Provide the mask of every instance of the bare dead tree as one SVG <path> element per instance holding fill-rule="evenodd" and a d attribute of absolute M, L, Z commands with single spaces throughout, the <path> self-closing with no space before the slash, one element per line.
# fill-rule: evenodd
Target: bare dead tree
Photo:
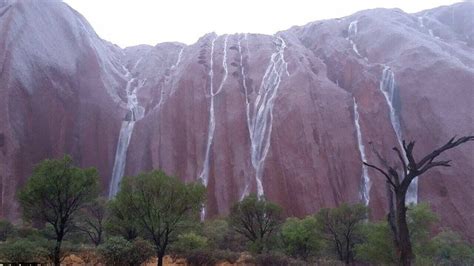
<path fill-rule="evenodd" d="M 445 144 L 425 156 L 420 160 L 416 160 L 414 156 L 413 151 L 416 141 L 412 141 L 407 144 L 404 140 L 402 143 L 403 147 L 403 151 L 396 147 L 393 148 L 402 166 L 402 172 L 399 174 L 397 167 L 391 166 L 379 153 L 375 152 L 383 165 L 383 167 L 379 167 L 370 163 L 362 162 L 367 166 L 374 169 L 385 177 L 387 183 L 389 188 L 389 212 L 387 218 L 393 235 L 394 241 L 399 257 L 399 264 L 404 265 L 410 265 L 414 256 L 413 254 L 409 231 L 406 217 L 407 209 L 405 201 L 407 192 L 410 185 L 415 178 L 419 177 L 429 170 L 435 167 L 450 167 L 450 160 L 437 160 L 438 156 L 447 151 L 469 141 L 474 141 L 474 136 L 466 136 L 458 138 L 453 137 Z M 395 202 L 393 199 L 395 196 Z"/>

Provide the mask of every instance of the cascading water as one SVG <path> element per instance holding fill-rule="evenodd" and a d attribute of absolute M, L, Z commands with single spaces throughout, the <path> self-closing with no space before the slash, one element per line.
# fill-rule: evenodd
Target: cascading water
<path fill-rule="evenodd" d="M 388 105 L 390 113 L 390 117 L 391 123 L 397 138 L 398 143 L 403 152 L 403 148 L 402 140 L 403 140 L 400 122 L 399 114 L 394 105 L 394 99 L 396 87 L 395 81 L 395 77 L 393 71 L 388 66 L 384 66 L 382 74 L 382 78 L 380 82 L 380 89 L 384 96 Z M 418 178 L 416 177 L 412 182 L 408 190 L 406 200 L 407 205 L 411 203 L 417 204 Z M 408 161 L 405 154 L 406 153 L 402 152 L 403 158 L 406 164 Z"/>
<path fill-rule="evenodd" d="M 164 84 L 160 94 L 160 99 L 157 105 L 155 107 L 159 109 L 162 106 L 165 101 L 165 97 L 168 97 L 174 94 L 175 90 L 174 86 L 168 82 L 173 79 L 169 77 L 167 77 L 164 82 Z M 175 71 L 181 61 L 182 56 L 184 49 L 184 47 L 182 47 L 179 52 L 176 61 L 169 69 L 171 71 Z M 169 87 L 169 91 L 167 90 Z"/>
<path fill-rule="evenodd" d="M 144 107 L 139 106 L 136 93 L 138 89 L 144 85 L 144 82 L 138 81 L 134 78 L 131 78 L 131 73 L 125 68 L 127 74 L 124 76 L 128 80 L 126 88 L 128 113 L 126 118 L 122 123 L 121 129 L 119 135 L 112 174 L 109 190 L 109 198 L 113 198 L 118 192 L 120 183 L 124 174 L 127 152 L 131 137 L 134 128 L 135 122 L 143 118 L 144 114 Z"/>
<path fill-rule="evenodd" d="M 359 120 L 360 118 L 358 110 L 358 106 L 355 98 L 353 98 L 354 106 L 354 119 L 356 130 L 357 135 L 358 147 L 362 162 L 366 162 L 367 160 L 365 151 L 365 147 L 363 142 L 362 133 Z M 366 165 L 362 164 L 362 178 L 360 194 L 362 202 L 367 206 L 369 205 L 370 197 L 371 182 L 370 178 L 368 174 L 368 170 Z"/>
<path fill-rule="evenodd" d="M 213 39 L 211 45 L 210 68 L 209 74 L 210 86 L 209 90 L 210 100 L 209 118 L 208 135 L 205 154 L 205 158 L 203 164 L 203 168 L 198 178 L 203 185 L 207 187 L 208 183 L 210 162 L 210 152 L 212 145 L 214 136 L 215 128 L 214 98 L 217 95 L 222 92 L 225 82 L 228 76 L 227 61 L 227 49 L 228 35 L 226 35 L 224 42 L 222 67 L 223 65 L 224 73 L 223 78 L 217 90 L 214 93 L 213 82 L 213 78 L 214 74 L 213 69 L 213 61 L 215 42 L 217 37 Z M 201 220 L 204 220 L 206 213 L 206 209 L 207 208 L 203 207 L 201 213 Z"/>
<path fill-rule="evenodd" d="M 424 21 L 424 16 L 419 16 L 418 19 L 418 23 L 420 28 L 428 29 L 428 32 L 430 36 L 434 38 L 438 38 L 438 37 L 434 35 L 433 30 L 425 26 Z"/>
<path fill-rule="evenodd" d="M 250 105 L 249 92 L 246 81 L 246 74 L 243 62 L 243 55 L 241 42 L 241 38 L 239 38 L 238 43 L 238 49 L 240 56 L 240 63 L 242 79 L 242 84 L 244 89 L 246 114 L 248 130 L 249 132 L 250 138 L 252 138 L 251 126 L 250 117 Z M 246 180 L 245 188 L 244 189 L 241 195 L 240 200 L 244 198 L 249 195 L 250 181 L 251 180 Z M 248 45 L 247 34 L 245 34 L 244 37 L 247 41 L 247 51 L 248 49 Z"/>
<path fill-rule="evenodd" d="M 353 51 L 360 57 L 362 58 L 362 56 L 359 52 L 357 48 L 357 46 L 353 40 L 352 37 L 357 35 L 358 29 L 358 21 L 356 20 L 350 23 L 348 27 L 348 37 L 345 39 L 349 40 L 349 41 L 352 46 Z"/>
<path fill-rule="evenodd" d="M 273 106 L 284 71 L 288 75 L 287 63 L 284 58 L 284 52 L 286 44 L 282 37 L 278 37 L 275 42 L 278 50 L 271 55 L 270 62 L 262 79 L 261 85 L 254 103 L 253 112 L 250 111 L 250 103 L 248 103 L 249 112 L 247 116 L 251 143 L 251 162 L 256 172 L 257 194 L 260 197 L 264 196 L 264 191 L 262 182 L 263 168 L 265 159 L 269 150 L 272 127 L 273 115 Z"/>

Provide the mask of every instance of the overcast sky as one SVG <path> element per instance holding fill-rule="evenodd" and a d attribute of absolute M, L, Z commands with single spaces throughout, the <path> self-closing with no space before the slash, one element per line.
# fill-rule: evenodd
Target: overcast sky
<path fill-rule="evenodd" d="M 154 45 L 161 42 L 177 41 L 189 44 L 196 42 L 198 38 L 209 32 L 215 32 L 219 34 L 244 32 L 272 34 L 280 30 L 284 30 L 294 25 L 301 25 L 317 20 L 346 16 L 361 10 L 379 7 L 391 8 L 396 7 L 410 13 L 443 5 L 447 5 L 462 1 L 458 0 L 328 0 L 324 1 L 310 0 L 177 0 L 63 0 L 85 16 L 102 38 L 124 47 L 140 44 L 149 44 Z"/>

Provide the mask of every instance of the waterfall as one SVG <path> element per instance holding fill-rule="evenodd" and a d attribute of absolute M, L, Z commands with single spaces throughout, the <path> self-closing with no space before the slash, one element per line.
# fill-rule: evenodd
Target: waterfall
<path fill-rule="evenodd" d="M 396 135 L 399 146 L 400 146 L 405 163 L 409 163 L 403 150 L 403 146 L 402 142 L 403 138 L 401 128 L 399 114 L 394 105 L 394 99 L 396 87 L 395 81 L 395 77 L 393 71 L 388 66 L 384 66 L 382 74 L 382 78 L 380 82 L 380 89 L 384 96 L 389 107 L 391 124 Z M 412 182 L 408 190 L 406 199 L 406 203 L 408 204 L 412 203 L 416 204 L 417 202 L 418 178 L 416 177 Z"/>
<path fill-rule="evenodd" d="M 168 97 L 174 94 L 175 90 L 174 85 L 170 84 L 170 80 L 172 80 L 171 76 L 167 77 L 166 77 L 164 83 L 163 81 L 163 86 L 160 95 L 160 99 L 157 105 L 156 104 L 156 108 L 160 108 L 164 102 L 165 101 L 165 97 Z M 181 61 L 182 56 L 184 49 L 184 47 L 182 47 L 179 52 L 177 58 L 175 62 L 169 69 L 170 72 L 175 70 L 178 66 Z M 169 91 L 166 90 L 169 89 Z"/>
<path fill-rule="evenodd" d="M 173 70 L 178 66 L 181 61 L 183 52 L 184 51 L 184 47 L 183 46 L 180 50 L 180 53 L 179 51 L 177 59 L 174 65 L 172 65 L 170 69 Z"/>
<path fill-rule="evenodd" d="M 213 82 L 213 61 L 215 42 L 217 38 L 213 38 L 211 45 L 210 68 L 209 74 L 210 84 L 209 92 L 210 98 L 209 121 L 208 130 L 208 134 L 205 154 L 205 158 L 203 163 L 203 167 L 198 179 L 200 180 L 203 185 L 207 187 L 208 183 L 210 162 L 210 152 L 213 141 L 215 128 L 214 97 L 219 94 L 223 90 L 224 84 L 228 76 L 227 61 L 227 49 L 228 35 L 226 35 L 224 42 L 223 55 L 223 59 L 222 64 L 224 71 L 224 75 L 218 89 L 214 93 Z M 201 213 L 201 220 L 204 220 L 206 213 L 206 209 L 207 208 L 203 207 Z"/>
<path fill-rule="evenodd" d="M 363 141 L 362 133 L 359 120 L 360 118 L 358 110 L 358 106 L 355 98 L 353 98 L 354 106 L 354 120 L 356 129 L 357 137 L 358 147 L 362 162 L 366 162 L 367 160 L 365 151 L 365 147 Z M 368 174 L 368 170 L 366 165 L 362 164 L 362 178 L 360 194 L 362 202 L 367 206 L 369 205 L 370 197 L 371 182 L 370 178 Z"/>
<path fill-rule="evenodd" d="M 425 17 L 423 16 L 419 16 L 418 18 L 417 16 L 418 22 L 418 24 L 420 28 L 427 29 L 430 36 L 434 38 L 439 39 L 439 37 L 435 36 L 432 29 L 429 28 L 425 26 L 424 21 Z"/>
<path fill-rule="evenodd" d="M 138 81 L 134 78 L 131 78 L 131 74 L 125 67 L 126 73 L 125 78 L 128 80 L 126 88 L 128 115 L 122 123 L 119 135 L 112 174 L 109 190 L 109 199 L 113 198 L 119 190 L 120 183 L 124 174 L 127 152 L 131 137 L 134 128 L 135 122 L 143 118 L 144 114 L 144 108 L 139 105 L 136 93 L 138 89 L 144 85 L 144 81 Z"/>
<path fill-rule="evenodd" d="M 359 52 L 357 48 L 357 46 L 353 40 L 352 37 L 357 35 L 358 29 L 358 21 L 356 20 L 350 23 L 348 27 L 348 37 L 345 39 L 349 40 L 349 41 L 352 46 L 353 51 L 360 57 L 362 58 L 363 57 Z"/>
<path fill-rule="evenodd" d="M 245 103 L 246 112 L 247 124 L 248 129 L 250 138 L 252 138 L 251 124 L 250 115 L 250 105 L 249 92 L 246 81 L 246 74 L 243 62 L 243 55 L 241 43 L 241 39 L 239 37 L 238 44 L 238 49 L 240 57 L 240 64 L 242 79 L 242 84 L 244 89 Z M 250 184 L 250 180 L 246 180 L 245 188 L 244 189 L 240 197 L 240 200 L 242 200 L 247 196 L 249 195 Z M 246 33 L 244 38 L 245 38 L 247 42 L 247 51 L 248 49 L 248 44 L 247 35 Z"/>
<path fill-rule="evenodd" d="M 277 46 L 277 51 L 272 54 L 270 60 L 269 64 L 262 79 L 262 81 L 253 106 L 253 112 L 248 111 L 248 122 L 251 144 L 251 161 L 256 173 L 255 177 L 257 185 L 257 195 L 261 198 L 264 194 L 262 179 L 264 162 L 270 147 L 270 140 L 272 128 L 273 116 L 273 106 L 284 71 L 288 75 L 287 63 L 284 58 L 284 52 L 286 44 L 283 38 L 279 37 L 274 41 Z"/>

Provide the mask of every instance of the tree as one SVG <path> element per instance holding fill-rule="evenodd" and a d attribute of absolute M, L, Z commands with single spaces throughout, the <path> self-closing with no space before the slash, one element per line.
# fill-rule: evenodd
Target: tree
<path fill-rule="evenodd" d="M 171 177 L 160 171 L 153 171 L 148 173 L 144 173 L 133 177 L 125 177 L 122 182 L 120 191 L 117 195 L 115 200 L 119 206 L 125 206 L 126 214 L 136 220 L 142 234 L 154 244 L 159 266 L 163 265 L 163 258 L 169 245 L 173 243 L 179 234 L 186 228 L 198 221 L 199 213 L 205 198 L 205 187 L 198 183 L 192 183 L 186 184 L 174 177 Z"/>
<path fill-rule="evenodd" d="M 253 247 L 257 253 L 261 253 L 265 247 L 269 239 L 278 229 L 282 222 L 282 211 L 281 207 L 262 198 L 258 198 L 254 195 L 250 195 L 239 202 L 235 203 L 231 209 L 229 216 L 229 224 L 235 231 L 248 239 L 253 245 Z"/>
<path fill-rule="evenodd" d="M 104 223 L 106 216 L 106 203 L 105 199 L 101 198 L 82 208 L 82 210 L 80 222 L 78 226 L 79 230 L 85 233 L 96 247 L 102 243 L 103 239 L 104 227 Z"/>
<path fill-rule="evenodd" d="M 202 231 L 204 236 L 208 239 L 208 242 L 211 249 L 215 250 L 219 249 L 224 250 L 229 250 L 239 252 L 245 251 L 246 239 L 240 234 L 231 229 L 227 220 L 228 219 L 220 219 L 216 219 L 208 220 L 204 222 Z"/>
<path fill-rule="evenodd" d="M 347 264 L 353 262 L 354 258 L 354 247 L 362 238 L 361 226 L 363 222 L 367 217 L 368 208 L 361 204 L 349 205 L 345 203 L 338 207 L 330 209 L 326 208 L 321 209 L 316 215 L 316 218 L 324 235 L 328 242 L 332 243 L 335 251 L 339 259 Z"/>
<path fill-rule="evenodd" d="M 367 166 L 374 169 L 384 176 L 389 187 L 389 213 L 387 218 L 391 229 L 395 245 L 396 246 L 400 264 L 405 265 L 410 265 L 413 258 L 413 252 L 407 220 L 406 194 L 411 183 L 416 177 L 420 177 L 429 170 L 436 167 L 450 167 L 450 160 L 436 160 L 442 153 L 470 141 L 474 141 L 474 136 L 466 136 L 458 138 L 454 137 L 445 144 L 426 155 L 420 160 L 416 160 L 413 150 L 415 145 L 414 141 L 407 143 L 403 140 L 402 145 L 403 151 L 396 147 L 393 148 L 402 167 L 399 174 L 397 167 L 389 165 L 388 161 L 377 154 L 384 167 L 382 168 L 366 162 L 362 162 Z"/>
<path fill-rule="evenodd" d="M 21 205 L 24 217 L 27 220 L 49 224 L 54 229 L 55 243 L 53 254 L 55 265 L 60 265 L 61 255 L 61 247 L 64 237 L 74 229 L 76 220 L 80 210 L 97 197 L 98 193 L 98 177 L 97 172 L 94 168 L 84 169 L 77 168 L 72 165 L 72 160 L 69 156 L 65 156 L 61 159 L 55 160 L 45 160 L 35 167 L 32 175 L 25 186 L 19 193 L 19 201 Z"/>
<path fill-rule="evenodd" d="M 285 251 L 290 256 L 307 261 L 311 257 L 316 255 L 322 249 L 323 243 L 318 228 L 317 220 L 313 216 L 309 216 L 302 219 L 296 218 L 288 218 L 283 225 L 281 231 L 281 236 Z"/>
<path fill-rule="evenodd" d="M 131 241 L 136 238 L 137 238 L 140 232 L 137 222 L 134 217 L 130 213 L 128 209 L 130 207 L 128 203 L 123 201 L 124 200 L 120 201 L 116 199 L 113 199 L 108 202 L 107 207 L 108 215 L 106 215 L 105 230 L 108 235 L 116 236 L 120 236 L 129 241 Z"/>
<path fill-rule="evenodd" d="M 396 264 L 398 260 L 395 251 L 394 243 L 392 240 L 390 227 L 386 221 L 381 222 L 364 224 L 363 228 L 365 237 L 363 242 L 356 245 L 356 255 L 359 260 L 371 263 L 377 265 L 385 265 Z M 433 255 L 432 246 L 430 236 L 431 228 L 433 224 L 437 219 L 436 215 L 431 210 L 428 204 L 424 203 L 419 203 L 421 204 L 411 206 L 408 210 L 407 215 L 408 227 L 413 234 L 411 234 L 411 238 L 414 248 L 414 252 L 417 257 L 432 257 Z"/>

